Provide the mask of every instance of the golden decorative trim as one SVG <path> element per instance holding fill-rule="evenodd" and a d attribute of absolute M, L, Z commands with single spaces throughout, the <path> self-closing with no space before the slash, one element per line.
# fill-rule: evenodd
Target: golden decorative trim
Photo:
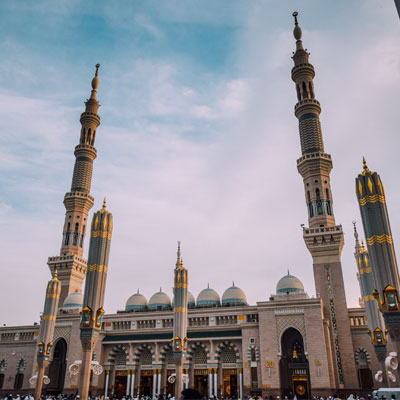
<path fill-rule="evenodd" d="M 111 240 L 111 232 L 101 231 L 103 230 L 96 230 L 98 231 L 93 231 L 91 235 L 92 238 L 100 237 L 101 238 L 108 238 L 106 239 Z"/>
<path fill-rule="evenodd" d="M 176 283 L 175 286 L 175 288 L 187 288 L 188 286 L 187 284 L 183 283 Z"/>
<path fill-rule="evenodd" d="M 372 269 L 371 271 L 371 267 L 368 267 L 364 268 L 360 268 L 360 274 L 369 273 L 371 273 Z"/>
<path fill-rule="evenodd" d="M 393 242 L 393 240 L 391 236 L 389 235 L 384 234 L 380 235 L 374 235 L 371 237 L 366 239 L 368 245 L 372 246 L 373 244 L 378 243 L 382 243 L 386 242 L 390 244 L 394 243 Z"/>
<path fill-rule="evenodd" d="M 383 204 L 385 204 L 385 196 L 383 195 L 376 194 L 374 195 L 367 195 L 359 199 L 359 202 L 360 206 L 363 206 L 368 203 L 372 203 L 379 202 Z"/>
<path fill-rule="evenodd" d="M 375 301 L 375 297 L 372 295 L 365 295 L 367 296 L 363 296 L 363 300 L 366 301 Z"/>
<path fill-rule="evenodd" d="M 42 320 L 56 320 L 56 316 L 50 315 L 43 315 L 42 318 Z"/>
<path fill-rule="evenodd" d="M 61 293 L 56 293 L 54 294 L 48 294 L 47 293 L 46 298 L 59 298 L 60 294 Z"/>
<path fill-rule="evenodd" d="M 174 312 L 185 312 L 189 309 L 186 307 L 175 307 L 174 310 Z"/>
<path fill-rule="evenodd" d="M 103 270 L 106 274 L 108 267 L 103 265 L 91 264 L 93 265 L 88 265 L 87 270 L 88 271 L 94 271 L 103 272 Z"/>

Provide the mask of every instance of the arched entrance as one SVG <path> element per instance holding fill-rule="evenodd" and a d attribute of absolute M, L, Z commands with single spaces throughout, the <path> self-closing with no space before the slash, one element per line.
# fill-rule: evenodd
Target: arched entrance
<path fill-rule="evenodd" d="M 373 387 L 372 371 L 371 371 L 369 363 L 370 363 L 370 357 L 366 349 L 358 349 L 355 354 L 356 361 L 358 372 L 359 382 L 361 389 L 372 389 Z"/>
<path fill-rule="evenodd" d="M 208 396 L 208 379 L 207 358 L 207 354 L 205 349 L 201 346 L 197 346 L 193 352 L 192 360 L 193 364 L 193 378 L 194 382 L 192 383 L 194 388 L 203 396 Z"/>
<path fill-rule="evenodd" d="M 138 389 L 141 395 L 148 396 L 152 395 L 153 378 L 152 359 L 152 355 L 150 349 L 144 348 L 141 353 L 139 358 L 140 368 L 140 385 Z"/>
<path fill-rule="evenodd" d="M 294 328 L 288 328 L 283 334 L 281 338 L 281 347 L 280 374 L 282 396 L 288 396 L 288 398 L 293 398 L 295 394 L 298 399 L 305 399 L 310 398 L 309 364 L 304 351 L 304 343 L 303 338 L 299 331 Z"/>
<path fill-rule="evenodd" d="M 50 379 L 50 382 L 47 386 L 47 394 L 58 394 L 63 392 L 66 369 L 67 343 L 64 338 L 60 338 L 57 342 L 54 349 L 53 355 L 53 359 L 49 365 L 47 374 Z"/>
<path fill-rule="evenodd" d="M 127 382 L 128 372 L 126 369 L 126 362 L 127 356 L 124 349 L 119 349 L 115 355 L 115 372 L 114 389 L 114 393 L 118 398 L 122 398 L 126 393 Z"/>
<path fill-rule="evenodd" d="M 223 397 L 232 397 L 238 398 L 238 381 L 236 363 L 236 352 L 234 348 L 230 345 L 226 345 L 221 352 L 220 358 L 222 365 L 222 393 Z"/>

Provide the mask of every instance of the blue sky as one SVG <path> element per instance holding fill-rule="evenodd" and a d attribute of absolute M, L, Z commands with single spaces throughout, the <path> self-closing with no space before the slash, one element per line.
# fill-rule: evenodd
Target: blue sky
<path fill-rule="evenodd" d="M 303 242 L 300 224 L 307 220 L 301 176 L 297 173 L 295 160 L 300 156 L 297 122 L 292 110 L 297 98 L 290 74 L 295 43 L 292 36 L 294 3 L 289 1 L 163 1 L 4 1 L 0 2 L 0 145 L 0 239 L 3 244 L 0 292 L 17 303 L 13 310 L 0 301 L 2 323 L 15 324 L 37 322 L 43 303 L 44 289 L 49 276 L 46 259 L 59 253 L 64 212 L 63 197 L 70 187 L 74 159 L 73 150 L 78 141 L 83 101 L 88 98 L 95 64 L 101 62 L 99 91 L 101 124 L 95 141 L 99 157 L 95 160 L 92 189 L 98 210 L 105 195 L 115 219 L 105 308 L 108 313 L 123 309 L 127 298 L 139 288 L 148 298 L 162 286 L 170 295 L 177 240 L 181 240 L 185 264 L 190 270 L 191 290 L 195 296 L 209 283 L 222 295 L 233 279 L 247 294 L 250 304 L 267 299 L 286 270 L 301 278 L 309 295 L 315 295 L 311 259 Z M 333 155 L 334 168 L 331 174 L 336 222 L 342 224 L 346 233 L 342 261 L 349 305 L 357 305 L 359 293 L 353 256 L 352 220 L 361 221 L 354 193 L 354 178 L 361 170 L 361 158 L 365 155 L 371 169 L 379 171 L 385 184 L 395 244 L 400 234 L 400 216 L 395 206 L 400 200 L 400 191 L 397 187 L 398 101 L 400 78 L 400 22 L 393 2 L 373 0 L 308 1 L 296 1 L 305 46 L 309 49 L 316 72 L 315 93 L 322 106 L 321 120 L 326 151 Z"/>

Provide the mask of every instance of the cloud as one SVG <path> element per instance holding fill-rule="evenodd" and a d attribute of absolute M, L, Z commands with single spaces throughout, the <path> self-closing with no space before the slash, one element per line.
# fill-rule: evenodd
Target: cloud
<path fill-rule="evenodd" d="M 177 9 L 174 2 L 156 2 L 144 9 L 106 12 L 101 6 L 96 12 L 107 21 L 105 35 L 119 38 L 111 45 L 93 43 L 93 54 L 84 59 L 73 58 L 86 50 L 78 35 L 64 48 L 66 64 L 28 46 L 10 29 L 8 39 L 17 49 L 9 62 L 1 61 L 0 68 L 7 73 L 8 81 L 0 80 L 0 116 L 2 169 L 0 207 L 2 229 L 0 238 L 6 249 L 3 255 L 4 275 L 0 289 L 7 298 L 15 298 L 15 290 L 31 294 L 28 308 L 22 295 L 16 302 L 18 316 L 4 307 L 0 310 L 6 323 L 24 323 L 36 320 L 43 305 L 44 289 L 49 276 L 46 264 L 47 256 L 58 254 L 64 214 L 63 195 L 69 188 L 74 160 L 73 151 L 80 135 L 79 115 L 88 96 L 94 54 L 103 56 L 99 91 L 101 124 L 96 139 L 98 157 L 94 163 L 92 192 L 96 200 L 94 210 L 99 208 L 104 195 L 115 218 L 105 308 L 109 313 L 124 308 L 126 299 L 139 288 L 148 298 L 162 286 L 170 295 L 176 254 L 176 241 L 181 239 L 185 265 L 189 268 L 191 292 L 196 296 L 208 283 L 221 294 L 234 280 L 246 293 L 251 304 L 268 299 L 279 279 L 288 269 L 302 280 L 309 294 L 315 294 L 311 257 L 304 244 L 300 224 L 307 222 L 303 185 L 294 162 L 300 155 L 297 121 L 293 114 L 295 90 L 290 78 L 291 54 L 295 44 L 289 23 L 292 4 L 286 1 L 272 8 L 262 3 L 252 7 L 236 5 L 221 17 L 228 3 L 213 3 L 212 8 L 193 6 Z M 304 41 L 316 70 L 316 94 L 322 105 L 321 119 L 326 149 L 333 157 L 332 183 L 336 221 L 343 224 L 346 235 L 342 263 L 349 305 L 357 305 L 359 292 L 353 255 L 352 220 L 360 218 L 354 194 L 354 178 L 361 169 L 361 156 L 365 154 L 372 169 L 379 169 L 386 188 L 394 238 L 399 237 L 400 216 L 393 205 L 400 201 L 392 160 L 396 160 L 398 139 L 397 103 L 399 50 L 395 39 L 398 25 L 380 23 L 390 12 L 388 5 L 378 13 L 376 23 L 365 25 L 374 9 L 366 7 L 361 12 L 349 6 L 349 15 L 342 15 L 336 5 L 324 17 L 324 26 L 320 25 L 321 13 L 302 3 Z M 239 30 L 223 50 L 221 65 L 214 68 L 190 49 L 193 42 L 186 46 L 188 54 L 167 45 L 170 39 L 170 23 L 184 22 L 186 30 L 200 31 L 217 26 L 223 30 L 226 23 L 237 26 Z M 119 20 L 128 33 L 133 29 L 145 31 L 152 41 L 129 43 L 129 35 L 118 26 Z M 18 52 L 23 53 L 27 78 L 21 82 L 20 63 L 12 70 Z M 354 27 L 362 21 L 363 33 L 369 31 L 371 40 L 365 40 Z M 65 10 L 65 23 L 75 16 L 75 10 Z M 133 12 L 135 27 L 127 26 Z"/>

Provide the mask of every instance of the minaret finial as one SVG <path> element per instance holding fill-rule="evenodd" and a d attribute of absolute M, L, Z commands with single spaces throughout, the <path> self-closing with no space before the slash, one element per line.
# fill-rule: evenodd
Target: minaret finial
<path fill-rule="evenodd" d="M 58 278 L 58 271 L 56 268 L 53 276 L 53 280 L 57 280 Z"/>
<path fill-rule="evenodd" d="M 177 258 L 176 267 L 180 267 L 178 266 L 182 265 L 181 250 L 181 241 L 178 241 Z"/>
<path fill-rule="evenodd" d="M 365 171 L 369 171 L 369 168 L 368 168 L 366 160 L 364 156 L 363 157 L 363 168 Z"/>
<path fill-rule="evenodd" d="M 106 209 L 106 197 L 104 197 L 102 208 L 102 209 Z"/>
<path fill-rule="evenodd" d="M 96 89 L 98 88 L 99 84 L 98 74 L 98 70 L 100 66 L 100 64 L 96 64 L 96 70 L 94 78 L 93 78 L 91 83 L 92 89 L 90 100 L 91 99 L 97 100 L 96 95 Z"/>
<path fill-rule="evenodd" d="M 302 31 L 298 23 L 297 16 L 298 16 L 298 12 L 296 11 L 291 15 L 293 15 L 295 22 L 295 27 L 293 31 L 294 38 L 296 39 L 297 43 L 296 50 L 300 50 L 299 49 L 303 50 L 303 47 L 301 43 L 302 33 Z"/>
<path fill-rule="evenodd" d="M 139 287 L 137 290 L 137 294 L 139 294 Z"/>
<path fill-rule="evenodd" d="M 352 221 L 354 228 L 355 245 L 355 249 L 356 253 L 357 255 L 357 253 L 360 249 L 359 237 L 356 226 L 356 220 Z"/>
<path fill-rule="evenodd" d="M 297 21 L 298 12 L 296 11 L 294 11 L 292 15 L 293 15 L 295 22 L 295 26 L 298 26 L 298 19 Z"/>

